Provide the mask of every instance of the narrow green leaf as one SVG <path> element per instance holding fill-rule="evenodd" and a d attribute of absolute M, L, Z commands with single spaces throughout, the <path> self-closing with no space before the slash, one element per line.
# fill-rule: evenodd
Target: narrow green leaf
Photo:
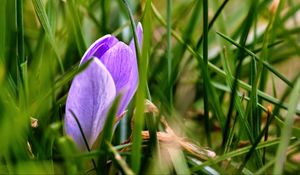
<path fill-rule="evenodd" d="M 79 15 L 79 13 L 77 9 L 77 3 L 73 0 L 69 0 L 66 2 L 68 2 L 69 20 L 71 21 L 73 32 L 73 34 L 75 37 L 76 44 L 80 55 L 83 56 L 87 48 L 82 31 L 81 26 L 82 26 L 80 22 Z"/>
<path fill-rule="evenodd" d="M 107 142 L 107 146 L 109 151 L 113 154 L 113 158 L 116 163 L 117 161 L 117 163 L 121 168 L 122 172 L 126 175 L 133 175 L 134 173 L 128 166 L 126 162 L 117 151 L 109 142 Z"/>
<path fill-rule="evenodd" d="M 203 77 L 204 99 L 204 112 L 205 128 L 208 145 L 211 146 L 210 126 L 209 117 L 209 98 L 210 94 L 208 90 L 210 88 L 208 85 L 210 81 L 210 79 L 208 69 L 208 0 L 203 0 L 203 44 L 203 63 L 204 61 L 203 69 L 201 69 L 204 75 L 207 75 L 207 77 Z M 222 128 L 225 129 L 225 128 L 226 127 Z"/>
<path fill-rule="evenodd" d="M 100 135 L 99 142 L 99 150 L 101 153 L 98 158 L 98 160 L 97 173 L 106 174 L 108 169 L 107 168 L 106 163 L 107 165 L 108 148 L 107 143 L 111 143 L 114 131 L 114 125 L 117 111 L 120 99 L 120 96 L 117 96 L 110 109 L 108 112 L 102 131 Z"/>
<path fill-rule="evenodd" d="M 249 55 L 256 59 L 257 61 L 261 60 L 258 56 L 246 48 L 241 46 L 241 45 L 237 43 L 233 40 L 227 36 L 221 33 L 217 32 L 217 34 L 221 36 L 223 38 L 231 43 L 245 52 Z M 279 78 L 287 84 L 292 87 L 293 87 L 293 84 L 283 75 L 279 72 L 272 66 L 267 62 L 265 61 L 263 61 L 263 65 L 273 73 Z"/>
<path fill-rule="evenodd" d="M 245 154 L 250 150 L 252 146 L 251 145 L 243 148 L 238 149 L 227 153 L 220 156 L 215 159 L 213 159 L 209 160 L 198 166 L 196 166 L 192 168 L 191 169 L 192 172 L 195 172 L 201 169 L 206 166 L 210 166 L 214 164 L 218 163 L 224 160 L 235 157 L 241 155 Z M 263 148 L 270 147 L 276 145 L 278 145 L 280 142 L 279 138 L 274 140 L 261 143 L 260 142 L 256 148 L 256 150 L 258 150 Z M 291 140 L 295 140 L 295 138 L 291 138 L 293 139 L 288 139 Z"/>
<path fill-rule="evenodd" d="M 280 139 L 280 143 L 277 150 L 276 156 L 276 160 L 275 165 L 273 170 L 273 174 L 282 174 L 283 172 L 283 168 L 285 163 L 286 157 L 286 153 L 289 143 L 289 139 L 291 138 L 292 132 L 292 128 L 295 118 L 294 119 L 296 109 L 300 98 L 300 78 L 298 78 L 298 80 L 295 85 L 294 89 L 293 89 L 291 94 L 290 99 L 288 106 L 288 112 L 285 118 L 285 125 L 283 129 L 282 130 L 282 134 Z"/>
<path fill-rule="evenodd" d="M 41 0 L 32 0 L 34 7 L 35 11 L 40 22 L 46 34 L 53 49 L 56 55 L 56 57 L 58 61 L 60 68 L 62 72 L 63 73 L 64 73 L 64 69 L 62 60 L 58 52 L 57 46 L 56 46 L 55 42 L 55 38 L 52 30 L 47 16 L 46 11 Z"/>

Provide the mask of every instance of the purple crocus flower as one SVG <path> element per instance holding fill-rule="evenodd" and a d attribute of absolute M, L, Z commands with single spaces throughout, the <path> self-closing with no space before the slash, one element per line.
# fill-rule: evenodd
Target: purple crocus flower
<path fill-rule="evenodd" d="M 83 150 L 86 148 L 79 127 L 70 111 L 72 110 L 78 119 L 88 143 L 91 148 L 103 128 L 106 118 L 107 113 L 116 96 L 122 93 L 122 96 L 116 116 L 120 116 L 125 110 L 132 98 L 137 88 L 138 80 L 138 71 L 134 41 L 133 39 L 129 46 L 124 43 L 113 36 L 109 35 L 105 35 L 93 43 L 86 52 L 82 58 L 80 64 L 81 65 L 90 59 L 92 59 L 88 67 L 74 78 L 70 88 L 66 103 L 66 109 L 64 125 L 66 134 L 70 135 L 78 145 L 79 149 Z M 140 22 L 137 27 L 137 34 L 139 45 L 141 47 L 143 34 Z"/>

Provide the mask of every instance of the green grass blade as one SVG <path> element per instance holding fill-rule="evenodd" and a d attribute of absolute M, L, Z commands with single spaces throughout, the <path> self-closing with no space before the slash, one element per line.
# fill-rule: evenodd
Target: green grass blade
<path fill-rule="evenodd" d="M 117 112 L 120 99 L 120 96 L 117 96 L 117 97 L 114 101 L 109 111 L 108 111 L 106 119 L 102 130 L 100 135 L 99 142 L 99 150 L 101 153 L 98 158 L 98 160 L 97 173 L 104 174 L 106 174 L 108 170 L 107 167 L 107 161 L 108 153 L 109 149 L 107 143 L 111 143 L 114 131 L 114 127 L 116 115 Z"/>
<path fill-rule="evenodd" d="M 282 134 L 280 140 L 281 141 L 278 147 L 276 155 L 276 160 L 273 171 L 274 174 L 281 174 L 283 173 L 283 169 L 286 158 L 286 153 L 289 143 L 289 138 L 291 138 L 292 132 L 292 128 L 294 120 L 295 120 L 294 117 L 298 102 L 299 102 L 300 96 L 300 80 L 298 77 L 298 80 L 293 90 L 292 91 L 290 99 L 288 106 L 288 112 L 285 118 L 285 125 L 282 131 Z"/>
<path fill-rule="evenodd" d="M 64 73 L 64 69 L 62 60 L 58 52 L 58 50 L 55 43 L 55 38 L 52 30 L 47 16 L 46 11 L 41 0 L 32 0 L 36 14 L 45 32 L 48 37 L 50 43 L 52 47 L 53 48 L 57 58 L 60 68 L 62 72 L 63 73 Z"/>
<path fill-rule="evenodd" d="M 174 107 L 173 106 L 173 87 L 171 79 L 172 67 L 173 64 L 172 61 L 173 60 L 171 50 L 171 36 L 172 20 L 171 22 L 172 14 L 172 0 L 167 0 L 167 23 L 166 27 L 167 35 L 167 46 L 166 55 L 168 66 L 167 65 L 168 74 L 167 72 L 168 78 L 168 82 L 169 90 L 168 95 L 169 93 L 169 100 L 170 108 Z"/>
<path fill-rule="evenodd" d="M 151 45 L 152 22 L 152 17 L 151 4 L 152 0 L 147 0 L 146 7 L 145 5 L 144 17 L 142 23 L 143 27 L 144 35 L 142 50 L 142 59 L 148 60 L 147 61 L 147 66 L 149 63 L 149 57 Z M 150 135 L 150 143 L 149 143 L 151 152 L 152 151 L 157 151 L 158 149 L 158 144 L 156 132 L 157 132 L 157 116 L 153 115 L 155 114 L 150 114 L 145 118 L 146 126 L 148 127 Z M 147 86 L 147 92 L 148 98 L 151 102 L 152 100 L 148 86 L 148 83 Z M 147 76 L 148 69 L 148 65 L 147 67 L 147 72 L 142 76 Z M 152 154 L 153 152 L 149 153 Z"/>
<path fill-rule="evenodd" d="M 87 48 L 84 38 L 81 28 L 83 28 L 80 26 L 82 26 L 80 22 L 79 16 L 79 12 L 78 12 L 76 4 L 78 4 L 77 1 L 73 0 L 71 0 L 67 1 L 68 4 L 69 18 L 68 18 L 71 22 L 73 30 L 73 34 L 75 37 L 76 44 L 80 55 L 83 56 Z"/>
<path fill-rule="evenodd" d="M 203 67 L 204 69 L 202 70 L 204 75 L 208 75 L 207 79 L 203 77 L 204 95 L 204 112 L 205 128 L 207 140 L 208 145 L 211 146 L 210 126 L 209 117 L 209 103 L 208 99 L 210 94 L 209 95 L 208 90 L 209 86 L 206 85 L 209 83 L 210 79 L 208 71 L 208 0 L 203 0 L 203 43 L 203 60 L 204 64 Z"/>
<path fill-rule="evenodd" d="M 135 173 L 139 173 L 141 164 L 141 147 L 142 141 L 141 132 L 144 126 L 144 100 L 146 95 L 147 75 L 147 73 L 148 51 L 144 48 L 146 44 L 143 44 L 142 49 L 143 53 L 142 52 L 142 57 L 140 57 L 140 50 L 138 44 L 134 19 L 128 3 L 127 0 L 122 0 L 126 8 L 131 24 L 131 28 L 133 32 L 135 46 L 136 52 L 136 58 L 138 59 L 139 75 L 139 85 L 137 90 L 135 102 L 136 104 L 136 112 L 134 118 L 134 122 L 133 133 L 132 135 L 133 141 L 131 159 L 131 163 L 132 169 Z M 145 37 L 143 42 L 143 43 L 147 40 L 146 39 Z M 149 35 L 150 34 L 145 34 L 145 36 Z"/>
<path fill-rule="evenodd" d="M 128 166 L 125 160 L 123 160 L 121 156 L 113 146 L 108 142 L 107 141 L 107 146 L 109 151 L 113 154 L 113 158 L 116 163 L 117 161 L 117 163 L 121 168 L 122 172 L 126 175 L 133 175 L 134 173 Z"/>
<path fill-rule="evenodd" d="M 210 30 L 213 26 L 215 22 L 216 21 L 223 10 L 228 2 L 230 1 L 228 0 L 224 0 L 222 4 L 220 6 L 210 22 L 209 21 L 208 30 L 209 32 Z M 200 47 L 203 39 L 203 35 L 205 34 L 202 34 L 196 45 L 197 50 L 199 50 L 198 48 Z"/>
<path fill-rule="evenodd" d="M 257 61 L 261 60 L 258 56 L 246 48 L 241 46 L 241 45 L 237 43 L 233 40 L 227 36 L 218 32 L 216 33 L 218 34 L 223 38 L 231 43 L 245 52 L 249 55 L 254 57 Z M 265 61 L 263 61 L 263 65 L 270 71 L 273 73 L 279 78 L 287 84 L 292 87 L 293 87 L 293 84 L 283 75 L 267 62 Z"/>
<path fill-rule="evenodd" d="M 191 169 L 192 172 L 195 172 L 201 169 L 206 166 L 210 166 L 214 164 L 218 163 L 229 158 L 232 158 L 241 155 L 246 154 L 250 150 L 252 146 L 246 146 L 246 147 L 235 150 L 227 153 L 220 156 L 215 159 L 213 159 L 203 162 L 203 164 L 196 166 Z M 270 147 L 276 145 L 278 145 L 280 142 L 279 138 L 274 140 L 261 143 L 260 142 L 256 148 L 258 150 L 263 148 Z M 295 140 L 295 138 L 291 139 L 288 140 Z"/>

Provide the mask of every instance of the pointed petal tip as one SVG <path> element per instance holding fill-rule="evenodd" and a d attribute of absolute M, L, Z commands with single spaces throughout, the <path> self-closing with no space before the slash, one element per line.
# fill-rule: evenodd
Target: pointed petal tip
<path fill-rule="evenodd" d="M 142 46 L 143 34 L 143 28 L 141 23 L 139 22 L 138 21 L 137 29 L 136 30 L 139 44 L 140 48 Z"/>

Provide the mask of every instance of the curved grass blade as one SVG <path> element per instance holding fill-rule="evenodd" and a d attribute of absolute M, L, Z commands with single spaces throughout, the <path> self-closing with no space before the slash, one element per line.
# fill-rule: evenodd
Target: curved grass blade
<path fill-rule="evenodd" d="M 77 117 L 71 109 L 70 111 L 78 126 L 83 139 L 86 147 L 89 153 L 91 151 L 90 146 L 89 146 L 86 138 L 84 134 L 83 130 L 79 121 Z M 92 159 L 92 162 L 95 169 L 96 169 L 96 165 L 94 159 Z"/>

